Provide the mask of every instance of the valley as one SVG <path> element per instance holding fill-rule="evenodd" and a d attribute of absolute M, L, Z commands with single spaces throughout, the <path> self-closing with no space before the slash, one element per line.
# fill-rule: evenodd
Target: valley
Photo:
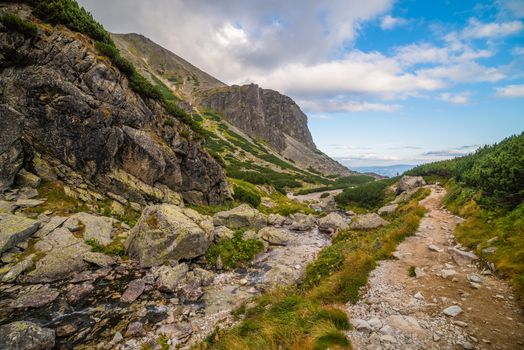
<path fill-rule="evenodd" d="M 349 169 L 317 148 L 308 125 L 308 117 L 291 97 L 256 84 L 228 85 L 142 35 L 110 33 L 74 0 L 0 1 L 0 350 L 96 349 L 102 350 L 237 349 L 521 349 L 524 345 L 524 268 L 523 253 L 524 134 L 517 134 L 463 157 L 415 166 Z"/>

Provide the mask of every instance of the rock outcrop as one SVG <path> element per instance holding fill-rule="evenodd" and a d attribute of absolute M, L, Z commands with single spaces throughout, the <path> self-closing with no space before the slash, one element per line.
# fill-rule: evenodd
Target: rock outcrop
<path fill-rule="evenodd" d="M 318 223 L 319 229 L 324 232 L 335 233 L 340 230 L 346 229 L 349 225 L 345 222 L 343 217 L 337 213 L 331 213 L 320 219 L 319 218 Z"/>
<path fill-rule="evenodd" d="M 31 235 L 37 231 L 40 224 L 38 221 L 31 219 L 9 214 L 0 214 L 0 253 L 1 253 L 13 247 L 18 243 L 28 239 Z"/>
<path fill-rule="evenodd" d="M 239 206 L 228 211 L 219 212 L 213 216 L 213 222 L 215 226 L 224 226 L 230 229 L 250 228 L 259 229 L 267 225 L 267 219 L 257 210 L 253 208 L 247 204 L 243 204 Z"/>
<path fill-rule="evenodd" d="M 47 328 L 43 328 L 33 322 L 23 321 L 17 321 L 0 327 L 0 348 L 4 350 L 49 350 L 53 348 L 55 344 L 55 332 L 51 329 Z"/>
<path fill-rule="evenodd" d="M 426 183 L 422 176 L 410 176 L 404 175 L 399 181 L 396 190 L 397 195 L 403 192 L 410 190 L 426 185 Z"/>
<path fill-rule="evenodd" d="M 189 259 L 203 255 L 213 240 L 213 224 L 210 217 L 204 216 L 191 209 L 167 204 L 148 206 L 143 212 L 138 222 L 132 230 L 125 246 L 130 257 L 138 260 L 143 268 L 162 264 L 171 260 L 176 262 L 181 259 Z"/>
<path fill-rule="evenodd" d="M 0 24 L 0 116 L 0 191 L 11 185 L 22 164 L 29 169 L 38 166 L 31 161 L 37 154 L 67 176 L 71 170 L 78 172 L 89 185 L 121 194 L 139 203 L 157 199 L 141 189 L 148 186 L 161 191 L 165 188 L 181 193 L 185 200 L 194 203 L 219 203 L 229 195 L 224 173 L 219 163 L 206 153 L 187 125 L 177 121 L 170 125 L 164 125 L 164 121 L 170 117 L 158 102 L 138 95 L 130 89 L 128 79 L 105 58 L 95 51 L 91 40 L 61 27 L 39 30 L 37 37 L 31 38 L 13 31 L 7 31 Z M 126 182 L 130 179 L 139 185 L 131 186 Z"/>

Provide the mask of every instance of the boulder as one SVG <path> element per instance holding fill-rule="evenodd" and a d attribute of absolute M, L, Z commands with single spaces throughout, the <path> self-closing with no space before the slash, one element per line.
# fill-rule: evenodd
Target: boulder
<path fill-rule="evenodd" d="M 162 264 L 170 260 L 175 261 L 194 258 L 203 255 L 213 241 L 213 224 L 210 217 L 202 215 L 191 209 L 167 204 L 148 206 L 143 212 L 138 222 L 132 230 L 126 244 L 126 249 L 130 257 L 139 260 L 141 267 L 149 267 Z"/>
<path fill-rule="evenodd" d="M 176 267 L 162 266 L 152 271 L 156 278 L 156 283 L 157 289 L 163 292 L 171 293 L 175 292 L 180 282 L 183 278 L 188 272 L 188 268 L 187 264 L 183 263 L 175 266 Z"/>
<path fill-rule="evenodd" d="M 90 282 L 86 282 L 84 283 L 75 285 L 70 289 L 66 295 L 66 300 L 71 304 L 75 304 L 86 298 L 94 289 L 94 285 Z"/>
<path fill-rule="evenodd" d="M 286 245 L 293 237 L 285 230 L 280 228 L 270 227 L 265 227 L 258 231 L 256 237 L 264 241 L 265 241 L 271 245 Z"/>
<path fill-rule="evenodd" d="M 389 224 L 389 222 L 381 218 L 378 214 L 374 213 L 367 213 L 369 214 L 357 215 L 350 224 L 350 228 L 359 230 L 362 229 L 372 229 L 387 225 Z"/>
<path fill-rule="evenodd" d="M 35 236 L 41 238 L 46 236 L 53 231 L 62 225 L 67 219 L 66 217 L 56 216 L 52 216 L 51 219 L 36 232 Z"/>
<path fill-rule="evenodd" d="M 77 220 L 81 222 L 84 226 L 84 232 L 83 234 L 84 240 L 93 240 L 97 241 L 100 245 L 107 245 L 111 243 L 113 236 L 113 232 L 112 219 L 105 217 L 92 215 L 87 213 L 82 212 L 73 215 L 67 220 Z"/>
<path fill-rule="evenodd" d="M 405 191 L 410 190 L 426 185 L 426 183 L 422 176 L 410 176 L 404 175 L 406 176 L 402 176 L 397 185 L 396 191 L 397 195 Z"/>
<path fill-rule="evenodd" d="M 247 204 L 243 204 L 228 211 L 220 212 L 214 215 L 213 220 L 213 224 L 216 226 L 225 226 L 231 229 L 250 228 L 259 229 L 267 225 L 267 221 L 263 214 L 258 211 Z"/>
<path fill-rule="evenodd" d="M 16 205 L 14 202 L 8 201 L 0 200 L 0 214 L 10 214 L 16 209 Z"/>
<path fill-rule="evenodd" d="M 41 327 L 34 323 L 26 321 L 17 321 L 1 326 L 0 327 L 0 349 L 5 350 L 49 350 L 53 348 L 55 344 L 55 332 L 51 329 Z"/>
<path fill-rule="evenodd" d="M 382 207 L 378 210 L 378 213 L 379 215 L 390 214 L 394 213 L 397 209 L 399 204 L 395 203 L 394 204 L 390 204 Z"/>
<path fill-rule="evenodd" d="M 343 217 L 337 213 L 331 213 L 326 216 L 319 219 L 318 221 L 319 229 L 322 231 L 332 233 L 348 228 L 349 225 L 345 222 Z"/>
<path fill-rule="evenodd" d="M 225 226 L 217 226 L 213 231 L 214 242 L 218 242 L 224 239 L 229 239 L 233 238 L 234 234 L 234 231 L 230 229 Z"/>
<path fill-rule="evenodd" d="M 411 189 L 403 192 L 398 195 L 391 203 L 393 204 L 397 204 L 404 203 L 410 200 L 411 197 L 416 193 L 418 189 L 416 187 L 415 189 Z"/>
<path fill-rule="evenodd" d="M 26 258 L 10 268 L 8 272 L 1 278 L 2 282 L 10 283 L 14 282 L 19 275 L 26 271 L 34 266 L 34 262 L 33 259 L 36 255 L 32 254 L 26 257 Z"/>
<path fill-rule="evenodd" d="M 32 234 L 36 232 L 39 227 L 40 223 L 35 220 L 19 216 L 8 214 L 0 214 L 0 254 L 13 247 L 17 244 L 29 238 Z"/>
<path fill-rule="evenodd" d="M 36 175 L 24 169 L 21 169 L 16 176 L 16 183 L 20 186 L 27 186 L 33 188 L 34 188 L 38 187 L 41 181 L 41 179 Z"/>
<path fill-rule="evenodd" d="M 479 259 L 478 258 L 473 252 L 463 251 L 455 247 L 451 247 L 447 249 L 449 253 L 452 257 L 456 264 L 461 265 L 465 265 L 469 264 L 475 260 Z"/>
<path fill-rule="evenodd" d="M 271 225 L 279 227 L 284 225 L 286 218 L 283 216 L 279 214 L 270 214 L 268 218 L 268 224 Z"/>
<path fill-rule="evenodd" d="M 54 301 L 58 297 L 60 293 L 55 289 L 45 287 L 25 293 L 21 293 L 17 299 L 13 300 L 9 307 L 13 308 L 37 308 L 42 307 Z"/>
<path fill-rule="evenodd" d="M 463 311 L 461 307 L 457 305 L 453 305 L 443 310 L 443 313 L 447 316 L 454 317 L 462 313 Z"/>
<path fill-rule="evenodd" d="M 97 252 L 87 252 L 82 255 L 83 260 L 89 263 L 94 264 L 100 267 L 108 267 L 116 264 L 115 260 L 111 257 L 105 254 Z"/>
<path fill-rule="evenodd" d="M 143 279 L 137 279 L 132 281 L 131 281 L 122 295 L 120 300 L 125 303 L 131 303 L 133 302 L 144 292 L 145 288 L 145 283 Z"/>
<path fill-rule="evenodd" d="M 312 214 L 306 215 L 301 213 L 297 213 L 292 216 L 293 221 L 292 222 L 290 229 L 298 231 L 306 231 L 312 229 L 316 224 L 316 220 L 315 216 L 311 215 Z"/>

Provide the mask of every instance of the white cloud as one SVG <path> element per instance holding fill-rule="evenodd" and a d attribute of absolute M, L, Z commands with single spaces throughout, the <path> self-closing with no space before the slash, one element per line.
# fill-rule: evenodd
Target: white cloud
<path fill-rule="evenodd" d="M 490 39 L 503 37 L 515 34 L 523 30 L 524 26 L 522 22 L 518 21 L 502 22 L 483 23 L 473 18 L 469 20 L 469 25 L 462 31 L 462 35 L 464 38 L 477 39 Z"/>
<path fill-rule="evenodd" d="M 386 30 L 390 30 L 394 28 L 395 27 L 403 25 L 407 23 L 408 22 L 404 19 L 399 17 L 394 17 L 390 15 L 386 15 L 388 16 L 383 17 L 380 24 L 381 29 Z"/>
<path fill-rule="evenodd" d="M 418 71 L 419 75 L 428 79 L 434 79 L 458 83 L 498 82 L 506 77 L 501 71 L 496 68 L 488 67 L 484 66 L 472 61 L 463 63 L 459 63 L 450 65 L 438 66 L 432 68 L 422 69 Z"/>
<path fill-rule="evenodd" d="M 327 100 L 311 100 L 297 101 L 303 110 L 315 112 L 321 111 L 326 112 L 366 112 L 370 111 L 379 112 L 392 112 L 397 111 L 402 107 L 399 105 L 393 104 L 375 103 L 363 101 L 355 101 L 339 99 L 331 99 Z"/>
<path fill-rule="evenodd" d="M 444 101 L 454 104 L 466 104 L 470 102 L 470 94 L 468 93 L 450 94 L 452 93 L 440 93 L 440 98 Z"/>
<path fill-rule="evenodd" d="M 520 84 L 520 85 L 516 84 L 518 85 L 508 85 L 503 87 L 497 88 L 496 89 L 496 95 L 500 97 L 507 98 L 517 98 L 524 97 L 524 84 Z"/>
<path fill-rule="evenodd" d="M 512 55 L 519 56 L 524 56 L 524 47 L 520 46 L 515 46 L 511 51 Z"/>

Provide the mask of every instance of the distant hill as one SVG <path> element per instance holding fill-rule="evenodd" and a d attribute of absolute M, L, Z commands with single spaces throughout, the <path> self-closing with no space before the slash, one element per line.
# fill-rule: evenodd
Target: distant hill
<path fill-rule="evenodd" d="M 349 167 L 355 171 L 365 173 L 375 173 L 383 176 L 392 177 L 403 174 L 404 172 L 409 170 L 415 167 L 415 165 L 403 164 L 397 164 L 399 165 L 381 166 L 371 166 L 353 167 Z"/>

